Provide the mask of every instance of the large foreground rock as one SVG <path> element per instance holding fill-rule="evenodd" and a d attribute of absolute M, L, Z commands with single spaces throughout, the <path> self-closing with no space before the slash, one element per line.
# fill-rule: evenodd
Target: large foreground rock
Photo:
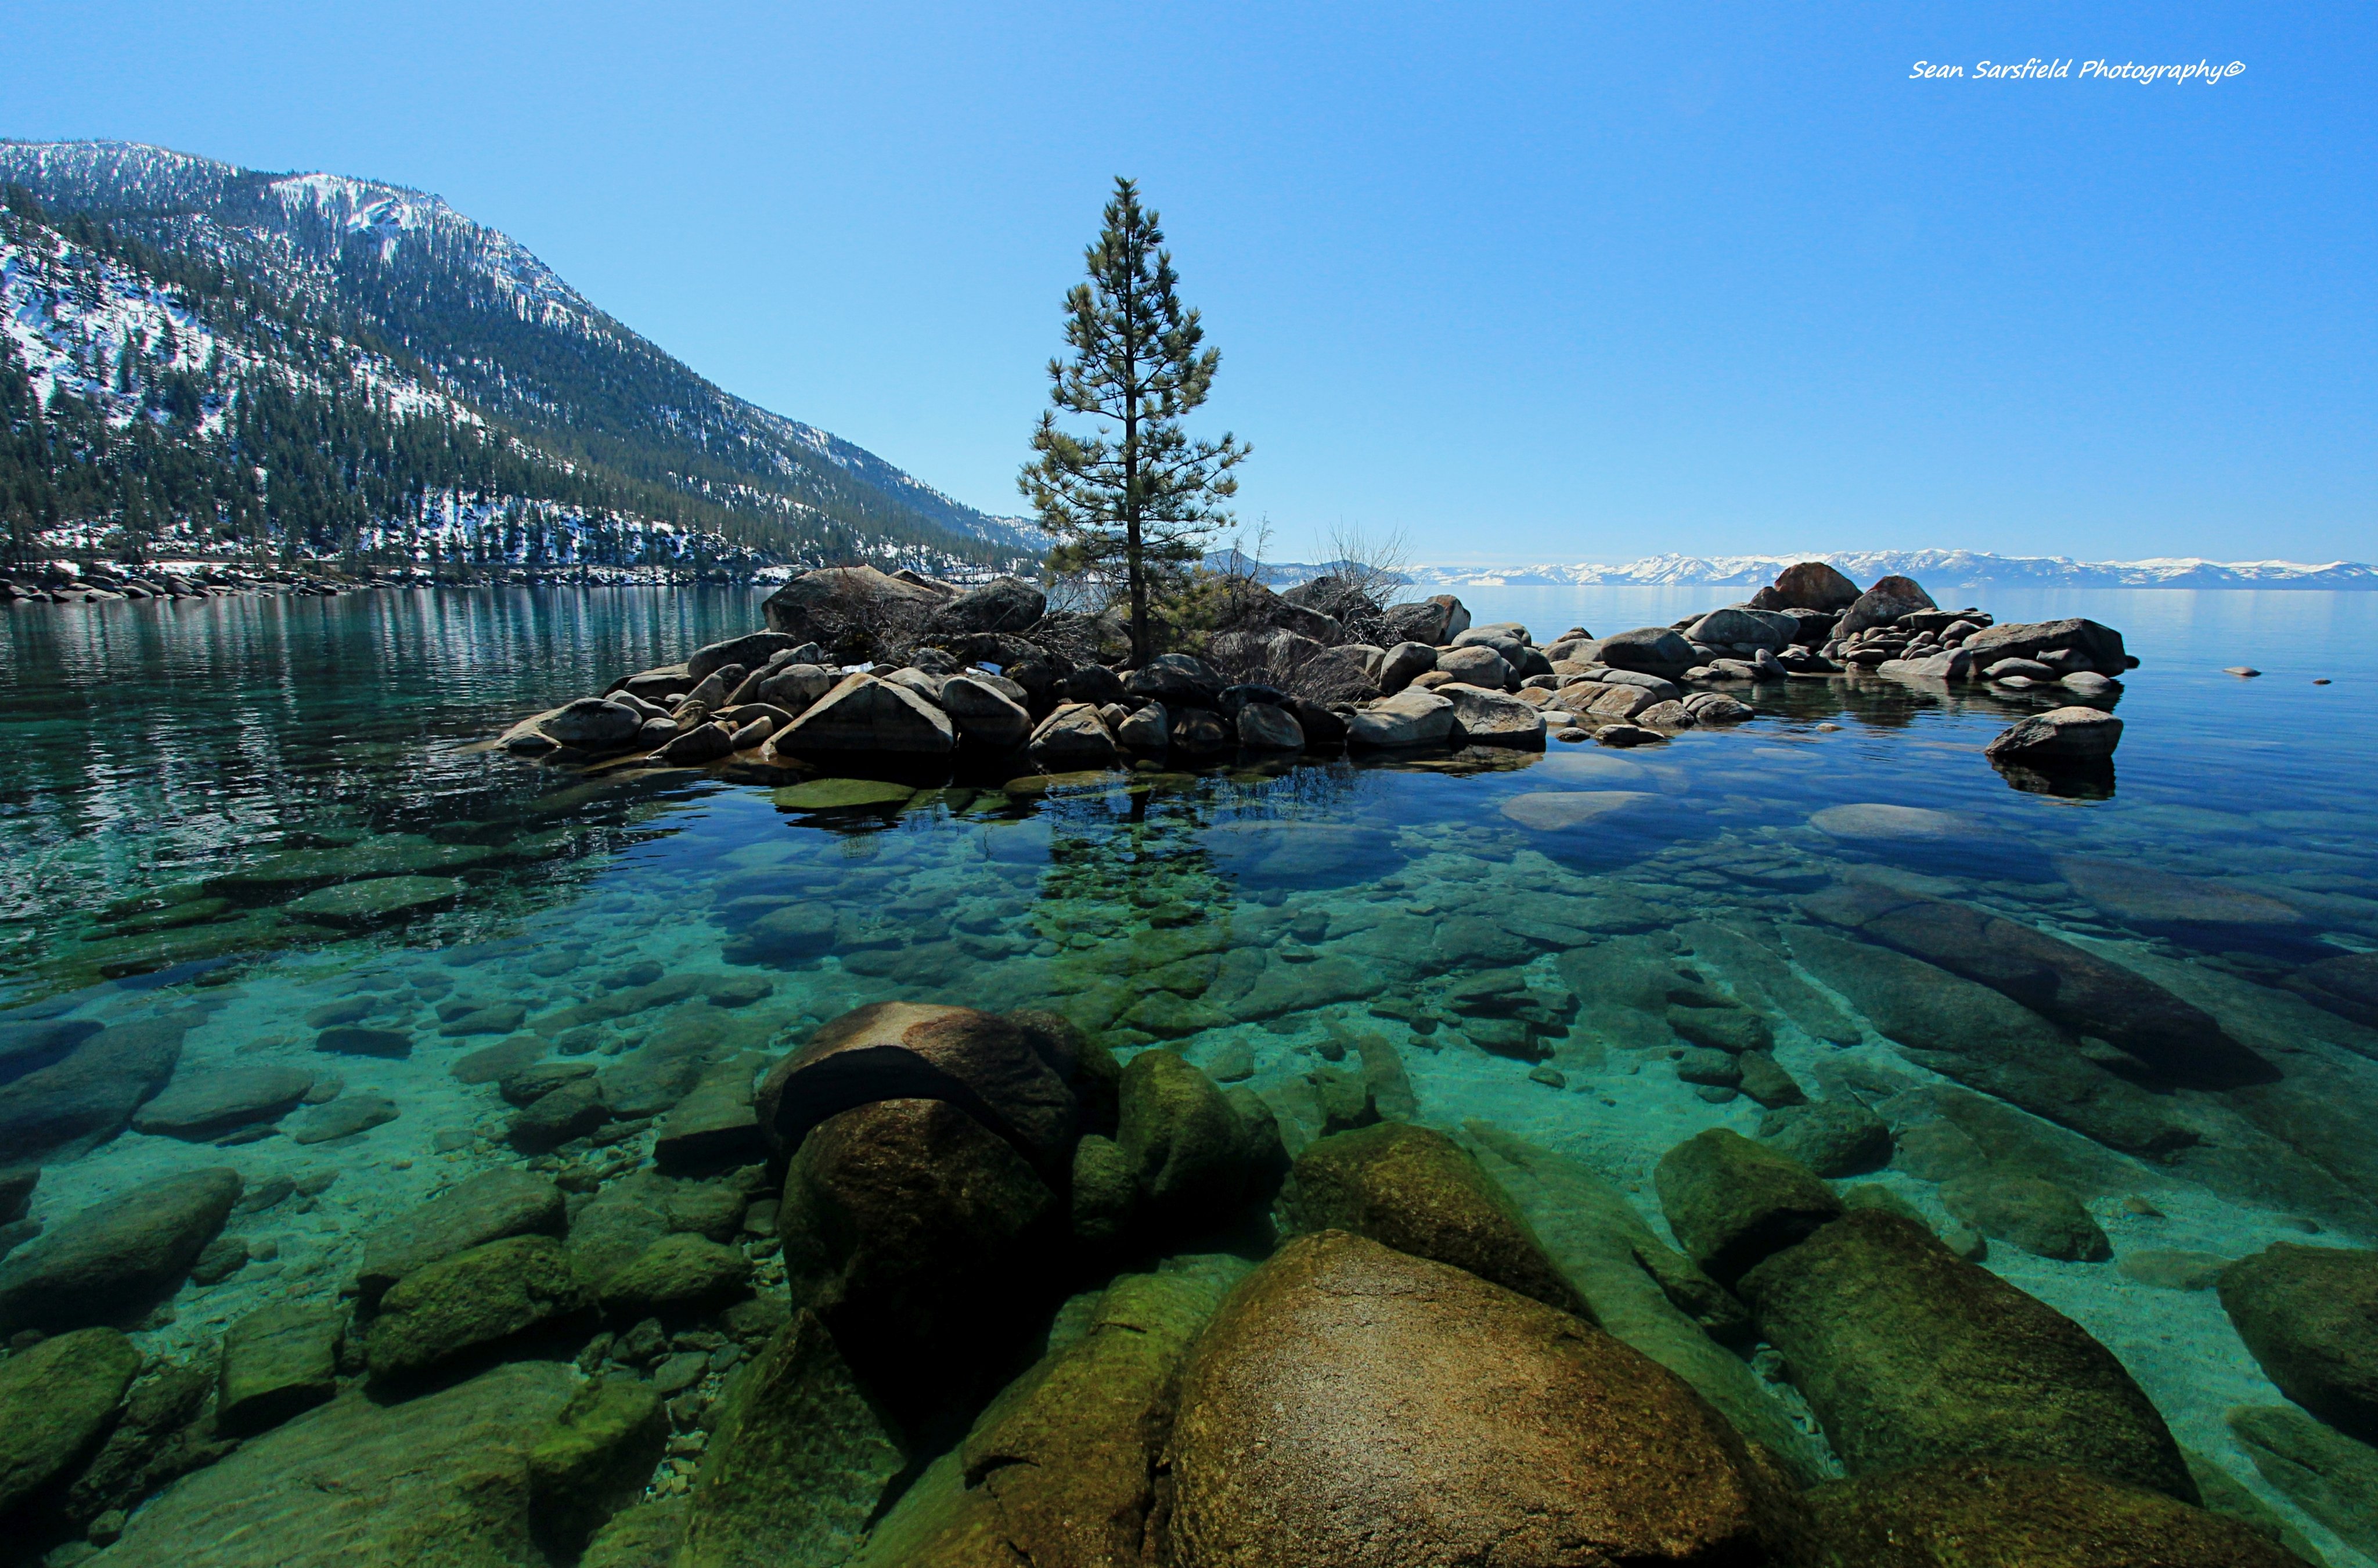
<path fill-rule="evenodd" d="M 821 1320 L 800 1311 L 737 1373 L 727 1393 L 692 1487 L 678 1568 L 770 1568 L 779 1565 L 844 1562 L 856 1548 L 888 1484 L 907 1463 L 892 1424 L 861 1390 Z"/>
<path fill-rule="evenodd" d="M 220 1231 L 242 1189 L 241 1178 L 232 1169 L 215 1167 L 152 1182 L 83 1210 L 0 1264 L 0 1335 L 33 1327 L 51 1334 L 95 1324 L 122 1323 L 138 1318 L 181 1286 L 198 1254 Z"/>
<path fill-rule="evenodd" d="M 1435 647 L 1444 646 L 1471 627 L 1471 616 L 1459 599 L 1448 594 L 1434 596 L 1423 601 L 1388 606 L 1384 615 L 1386 628 L 1394 639 Z"/>
<path fill-rule="evenodd" d="M 2300 1561 L 2240 1522 L 2078 1470 L 1959 1461 L 1822 1486 L 1804 1498 L 1808 1521 L 1800 1568 L 2300 1568 Z"/>
<path fill-rule="evenodd" d="M 1671 1372 L 1589 1324 L 1447 1265 L 1409 1256 L 1363 1239 L 1327 1231 L 1291 1241 L 1235 1290 L 1200 1337 L 1184 1371 L 1172 1442 L 1172 1560 L 1187 1568 L 1347 1568 L 1375 1564 L 1490 1562 L 1515 1568 L 1603 1562 L 1758 1563 L 1773 1505 L 1738 1436 Z"/>
<path fill-rule="evenodd" d="M 136 1514 L 107 1556 L 109 1568 L 355 1568 L 356 1564 L 402 1563 L 411 1568 L 515 1568 L 546 1561 L 532 1534 L 527 1452 L 541 1428 L 565 1406 L 578 1380 L 565 1364 L 521 1363 L 497 1369 L 459 1386 L 394 1405 L 380 1405 L 355 1390 L 248 1443 L 218 1465 L 185 1478 Z"/>
<path fill-rule="evenodd" d="M 1007 1142 L 946 1100 L 907 1097 L 871 1103 L 834 1115 L 810 1129 L 790 1162 L 777 1220 L 793 1302 L 818 1311 L 854 1367 L 905 1407 L 925 1406 L 962 1393 L 1012 1342 L 1042 1292 L 1047 1247 L 1065 1215 L 1056 1192 Z"/>
<path fill-rule="evenodd" d="M 1024 633 L 1041 618 L 1046 609 L 1046 595 L 1037 587 L 1013 577 L 1003 577 L 959 593 L 931 613 L 927 628 L 935 634 Z"/>
<path fill-rule="evenodd" d="M 2222 1274 L 2218 1287 L 2223 1307 L 2255 1359 L 2284 1394 L 2332 1425 L 2365 1442 L 2378 1442 L 2378 1251 L 2277 1243 L 2232 1264 Z"/>
<path fill-rule="evenodd" d="M 1382 1123 L 1318 1139 L 1299 1155 L 1280 1206 L 1291 1228 L 1300 1232 L 1340 1230 L 1369 1238 L 1400 1251 L 1445 1263 L 1560 1310 L 1585 1316 L 1586 1305 L 1552 1263 L 1507 1196 L 1466 1152 L 1441 1132 L 1403 1123 Z"/>
<path fill-rule="evenodd" d="M 1058 772 L 1113 768 L 1121 759 L 1115 739 L 1098 710 L 1086 703 L 1066 703 L 1056 708 L 1032 731 L 1028 748 L 1034 764 L 1046 772 Z"/>
<path fill-rule="evenodd" d="M 42 1496 L 97 1445 L 115 1419 L 124 1394 L 139 1371 L 142 1357 L 123 1335 L 110 1328 L 91 1328 L 58 1335 L 0 1361 L 0 1522 L 9 1521 L 22 1507 Z"/>
<path fill-rule="evenodd" d="M 1765 1337 L 1784 1354 L 1793 1376 L 1853 1477 L 1946 1459 L 2067 1466 L 2195 1502 L 2199 1493 L 2161 1416 L 2112 1354 L 2072 1322 L 1988 1272 L 1956 1256 L 1917 1222 L 1877 1209 L 1857 1209 L 1750 1270 L 1738 1284 Z"/>
<path fill-rule="evenodd" d="M 796 756 L 828 756 L 859 754 L 929 756 L 947 754 L 955 746 L 955 731 L 949 715 L 907 687 L 859 672 L 846 676 L 768 742 L 770 752 Z"/>
<path fill-rule="evenodd" d="M 802 1048 L 773 1068 L 757 1093 L 760 1122 L 781 1149 L 795 1150 L 812 1127 L 857 1106 L 890 1099 L 944 1099 L 1012 1143 L 1040 1169 L 1061 1169 L 1070 1154 L 1078 1112 L 1071 1080 L 1079 1064 L 1073 1036 L 1035 1015 L 1008 1017 L 947 1005 L 888 1002 L 859 1009 L 821 1027 Z"/>

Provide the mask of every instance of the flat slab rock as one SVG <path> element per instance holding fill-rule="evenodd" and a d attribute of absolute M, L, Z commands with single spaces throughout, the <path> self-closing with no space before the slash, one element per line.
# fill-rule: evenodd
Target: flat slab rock
<path fill-rule="evenodd" d="M 312 1089 L 314 1074 L 292 1066 L 258 1064 L 204 1068 L 189 1067 L 177 1073 L 162 1093 L 140 1107 L 131 1120 L 135 1131 L 202 1142 L 239 1127 L 275 1119 L 292 1108 Z"/>
<path fill-rule="evenodd" d="M 457 1386 L 389 1406 L 353 1391 L 254 1440 L 217 1465 L 186 1477 L 137 1514 L 108 1554 L 110 1568 L 353 1568 L 356 1564 L 404 1563 L 449 1568 L 508 1568 L 546 1561 L 530 1531 L 529 1447 L 568 1402 L 579 1381 L 565 1365 L 527 1361 L 500 1367 Z"/>

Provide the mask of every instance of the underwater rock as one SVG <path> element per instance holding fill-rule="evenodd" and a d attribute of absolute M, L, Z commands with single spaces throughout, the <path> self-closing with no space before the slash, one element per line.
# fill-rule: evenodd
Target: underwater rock
<path fill-rule="evenodd" d="M 1784 1354 L 1793 1377 L 1853 1477 L 1952 1458 L 2067 1466 L 2194 1502 L 2198 1494 L 2162 1418 L 2116 1359 L 2078 1325 L 1997 1276 L 1957 1257 L 1920 1225 L 1879 1209 L 1859 1208 L 1748 1271 L 1737 1287 L 1767 1340 Z"/>
<path fill-rule="evenodd" d="M 1079 1047 L 1068 1034 L 1035 1021 L 946 1006 L 886 1001 L 859 1009 L 822 1026 L 803 1047 L 774 1067 L 757 1092 L 759 1121 L 781 1149 L 796 1149 L 811 1127 L 845 1111 L 877 1100 L 944 1099 L 1008 1141 L 1042 1170 L 1062 1169 L 1071 1152 L 1079 1110 L 1070 1082 L 1080 1061 Z"/>
<path fill-rule="evenodd" d="M 74 1045 L 60 1059 L 0 1084 L 0 1167 L 34 1165 L 76 1155 L 114 1137 L 126 1126 L 133 1113 L 171 1078 L 180 1057 L 183 1036 L 205 1017 L 194 1011 L 104 1028 Z"/>
<path fill-rule="evenodd" d="M 748 1293 L 751 1264 L 742 1251 L 689 1231 L 664 1236 L 602 1278 L 599 1293 L 602 1307 L 616 1319 L 631 1322 L 651 1315 L 665 1319 L 724 1304 Z"/>
<path fill-rule="evenodd" d="M 355 1025 L 339 1025 L 319 1030 L 316 1037 L 315 1049 L 330 1053 L 388 1059 L 402 1059 L 411 1055 L 412 1035 L 402 1031 Z"/>
<path fill-rule="evenodd" d="M 570 1398 L 578 1379 L 564 1364 L 531 1362 L 499 1367 L 456 1387 L 386 1406 L 354 1390 L 249 1442 L 213 1466 L 186 1477 L 137 1513 L 108 1553 L 108 1568 L 351 1568 L 359 1563 L 409 1563 L 439 1568 L 511 1568 L 543 1560 L 531 1533 L 527 1447 Z"/>
<path fill-rule="evenodd" d="M 661 1394 L 650 1383 L 631 1377 L 596 1378 L 581 1386 L 527 1454 L 533 1519 L 539 1534 L 564 1556 L 578 1550 L 597 1528 L 641 1496 L 669 1436 L 669 1422 Z"/>
<path fill-rule="evenodd" d="M 2283 984 L 2323 1009 L 2366 1026 L 2378 1027 L 2378 953 L 2349 953 L 2324 959 L 2305 966 L 2285 980 Z"/>
<path fill-rule="evenodd" d="M 2214 1288 L 2224 1270 L 2234 1261 L 2219 1254 L 2187 1250 L 2146 1249 L 2125 1252 L 2117 1262 L 2117 1269 L 2124 1278 L 2156 1288 L 2188 1291 Z"/>
<path fill-rule="evenodd" d="M 588 1297 L 560 1243 L 546 1236 L 526 1235 L 494 1241 L 426 1265 L 405 1275 L 381 1297 L 368 1333 L 366 1356 L 373 1380 L 386 1384 L 418 1377 L 457 1359 L 583 1312 Z"/>
<path fill-rule="evenodd" d="M 218 1386 L 215 1368 L 202 1351 L 186 1361 L 150 1359 L 126 1396 L 113 1430 L 65 1493 L 62 1514 L 72 1524 L 93 1522 L 111 1509 L 132 1509 L 178 1477 L 218 1459 L 239 1441 L 218 1432 L 214 1421 L 202 1418 L 202 1407 Z"/>
<path fill-rule="evenodd" d="M 282 914 L 320 925 L 355 928 L 396 922 L 452 904 L 465 893 L 465 884 L 454 878 L 395 876 L 340 884 L 308 892 L 282 906 Z"/>
<path fill-rule="evenodd" d="M 2047 1179 L 1983 1170 L 1956 1178 L 1941 1186 L 1940 1197 L 1951 1213 L 1990 1238 L 2006 1240 L 2036 1255 L 2062 1261 L 2102 1262 L 2112 1256 L 2110 1240 L 2072 1191 Z"/>
<path fill-rule="evenodd" d="M 1066 1217 L 1063 1202 L 1009 1143 L 946 1100 L 907 1098 L 875 1102 L 840 1112 L 811 1128 L 791 1158 L 777 1218 L 793 1301 L 819 1311 L 854 1367 L 906 1402 L 930 1401 L 956 1393 L 1013 1339 L 1040 1291 L 1048 1245 Z"/>
<path fill-rule="evenodd" d="M 330 1104 L 318 1106 L 300 1116 L 288 1131 L 292 1142 L 304 1145 L 322 1143 L 356 1134 L 397 1119 L 401 1113 L 395 1102 L 384 1095 L 356 1094 L 342 1095 Z"/>
<path fill-rule="evenodd" d="M 578 1562 L 578 1568 L 674 1568 L 687 1513 L 687 1500 L 681 1495 L 639 1503 L 617 1514 L 591 1538 Z"/>
<path fill-rule="evenodd" d="M 212 1167 L 152 1181 L 82 1210 L 0 1263 L 0 1335 L 31 1327 L 50 1333 L 134 1319 L 178 1288 L 201 1251 L 219 1233 L 241 1191 L 241 1179 L 234 1169 Z"/>
<path fill-rule="evenodd" d="M 2054 860 L 2055 868 L 2084 898 L 2115 918 L 2151 929 L 2157 928 L 2283 927 L 2300 924 L 2303 916 L 2291 905 L 2233 882 L 2178 875 L 2130 861 L 2062 855 Z"/>
<path fill-rule="evenodd" d="M 859 1568 L 955 1568 L 985 1561 L 1121 1565 L 1140 1563 L 1161 1534 L 1165 1482 L 1161 1457 L 1171 1425 L 1177 1371 L 1196 1334 L 1248 1265 L 1232 1257 L 1171 1259 L 1160 1273 L 1122 1275 L 1096 1299 L 1080 1338 L 1053 1350 L 996 1398 L 953 1456 L 958 1463 L 921 1480 L 873 1533 Z"/>
<path fill-rule="evenodd" d="M 240 1127 L 275 1120 L 298 1104 L 313 1086 L 313 1073 L 291 1066 L 263 1064 L 232 1064 L 181 1074 L 133 1115 L 133 1131 L 202 1143 Z"/>
<path fill-rule="evenodd" d="M 1467 1153 L 1441 1132 L 1404 1124 L 1386 1122 L 1318 1139 L 1298 1157 L 1279 1205 L 1289 1229 L 1302 1233 L 1341 1229 L 1405 1252 L 1452 1265 L 1562 1311 L 1590 1317 L 1583 1299 L 1552 1263 L 1510 1200 Z"/>
<path fill-rule="evenodd" d="M 405 1276 L 441 1260 L 498 1239 L 531 1233 L 560 1236 L 564 1224 L 564 1199 L 558 1188 L 548 1179 L 515 1167 L 498 1167 L 475 1174 L 370 1232 L 365 1239 L 357 1288 L 367 1304 Z"/>
<path fill-rule="evenodd" d="M 2228 1412 L 2227 1426 L 2266 1481 L 2360 1552 L 2378 1555 L 2378 1450 L 2325 1427 L 2291 1406 L 2240 1406 Z"/>
<path fill-rule="evenodd" d="M 1192 1229 L 1219 1223 L 1253 1194 L 1260 1178 L 1247 1125 L 1222 1090 L 1205 1073 L 1169 1049 L 1149 1049 L 1135 1056 L 1124 1067 L 1120 1083 L 1117 1143 L 1147 1209 L 1169 1227 Z"/>
<path fill-rule="evenodd" d="M 1486 1123 L 1471 1120 L 1463 1128 L 1476 1156 L 1531 1220 L 1545 1250 L 1580 1294 L 1599 1325 L 1687 1380 L 1749 1441 L 1761 1445 L 1801 1484 L 1814 1484 L 1825 1472 L 1817 1447 L 1794 1425 L 1792 1414 L 1740 1357 L 1723 1347 L 1752 1336 L 1747 1314 L 1739 1302 L 1651 1230 L 1624 1192 L 1583 1165 L 1526 1143 Z"/>
<path fill-rule="evenodd" d="M 2155 1095 L 2106 1071 L 2083 1056 L 2072 1039 L 2047 1020 L 1986 987 L 1886 948 L 1799 927 L 1791 933 L 1792 951 L 1821 981 L 1843 994 L 1917 1063 L 2128 1154 L 2164 1154 L 2196 1142 L 2198 1137 Z"/>
<path fill-rule="evenodd" d="M 516 1113 L 507 1127 L 506 1139 L 512 1147 L 527 1154 L 543 1154 L 593 1131 L 613 1119 L 614 1109 L 606 1100 L 603 1082 L 594 1077 L 582 1077 L 558 1084 Z"/>
<path fill-rule="evenodd" d="M 1075 1239 L 1090 1247 L 1104 1247 L 1121 1239 L 1137 1205 L 1138 1189 L 1135 1171 L 1117 1143 L 1099 1134 L 1086 1134 L 1076 1143 L 1071 1185 L 1071 1225 Z"/>
<path fill-rule="evenodd" d="M 748 1054 L 707 1069 L 691 1092 L 669 1111 L 661 1124 L 655 1145 L 655 1164 L 668 1170 L 713 1169 L 765 1158 L 768 1144 L 757 1113 L 754 1079 L 764 1058 Z"/>
<path fill-rule="evenodd" d="M 724 1395 L 691 1491 L 679 1568 L 777 1568 L 789 1563 L 840 1563 L 852 1555 L 891 1482 L 906 1466 L 895 1427 L 860 1387 L 823 1323 L 810 1311 L 798 1311 L 735 1376 Z"/>
<path fill-rule="evenodd" d="M 2378 1251 L 2276 1243 L 2228 1267 L 2217 1283 L 2223 1308 L 2259 1365 L 2283 1394 L 2333 1426 L 2364 1442 L 2378 1442 Z"/>
<path fill-rule="evenodd" d="M 1730 1283 L 1763 1258 L 1794 1245 L 1843 1213 L 1839 1199 L 1802 1164 L 1725 1129 L 1711 1129 L 1673 1147 L 1661 1157 L 1653 1172 L 1662 1209 L 1680 1244 L 1697 1265 L 1722 1283 Z"/>
<path fill-rule="evenodd" d="M 1670 1371 L 1597 1328 L 1447 1265 L 1410 1256 L 1361 1238 L 1330 1231 L 1291 1240 L 1233 1290 L 1197 1341 L 1183 1371 L 1171 1447 L 1174 1495 L 1170 1544 L 1176 1563 L 1345 1568 L 1372 1563 L 1495 1562 L 1520 1568 L 1598 1560 L 1644 1564 L 1759 1561 L 1777 1504 L 1735 1433 Z"/>
<path fill-rule="evenodd" d="M 2225 1033 L 2211 1014 L 2182 1000 L 2144 976 L 2039 930 L 1968 906 L 1900 892 L 1876 882 L 1853 882 L 1802 900 L 1803 910 L 1820 920 L 1849 928 L 1990 988 L 2079 1034 L 2100 1037 L 2175 1082 L 2216 1088 L 2270 1082 L 2280 1076 L 2269 1063 Z"/>
<path fill-rule="evenodd" d="M 225 1434 L 243 1437 L 265 1430 L 332 1398 L 336 1392 L 340 1352 L 345 1331 L 345 1315 L 332 1306 L 283 1302 L 263 1307 L 234 1322 L 224 1333 L 216 1421 Z"/>
<path fill-rule="evenodd" d="M 2300 1568 L 2299 1560 L 2239 1522 L 2080 1470 L 1959 1460 L 1821 1486 L 1802 1498 L 1807 1514 L 1802 1560 L 1811 1568 Z"/>
<path fill-rule="evenodd" d="M 141 1355 L 120 1332 L 94 1327 L 59 1335 L 0 1360 L 0 1520 L 13 1521 L 25 1505 L 51 1493 L 70 1471 L 97 1447 L 117 1418 L 119 1406 L 141 1366 Z"/>
<path fill-rule="evenodd" d="M 1759 1141 L 1805 1166 L 1820 1178 L 1833 1179 L 1876 1171 L 1892 1162 L 1894 1140 L 1886 1121 L 1855 1101 L 1843 1100 L 1777 1107 L 1761 1119 L 1758 1132 Z"/>

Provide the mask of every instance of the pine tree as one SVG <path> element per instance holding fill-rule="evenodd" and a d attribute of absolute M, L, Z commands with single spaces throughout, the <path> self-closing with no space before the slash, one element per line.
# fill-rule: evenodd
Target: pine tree
<path fill-rule="evenodd" d="M 1143 664 L 1150 654 L 1149 600 L 1153 575 L 1199 558 L 1203 538 L 1231 521 L 1225 503 L 1238 486 L 1231 472 L 1250 451 L 1226 433 L 1219 441 L 1192 440 L 1180 426 L 1180 418 L 1207 401 L 1219 364 L 1219 350 L 1203 349 L 1199 312 L 1183 307 L 1176 292 L 1178 279 L 1155 211 L 1141 206 L 1135 182 L 1120 176 L 1103 213 L 1104 231 L 1085 254 L 1089 280 L 1068 292 L 1065 339 L 1074 357 L 1051 360 L 1051 403 L 1030 439 L 1036 457 L 1019 475 L 1019 488 L 1034 506 L 1041 526 L 1059 541 L 1048 557 L 1051 572 L 1122 569 L 1129 590 L 1132 660 Z M 1058 413 L 1086 414 L 1105 422 L 1098 435 L 1079 437 L 1057 427 Z"/>

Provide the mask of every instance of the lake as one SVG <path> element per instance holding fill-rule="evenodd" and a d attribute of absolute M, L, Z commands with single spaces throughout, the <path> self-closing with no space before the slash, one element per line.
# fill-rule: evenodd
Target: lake
<path fill-rule="evenodd" d="M 2119 628 L 2140 658 L 2116 709 L 2126 724 L 2111 789 L 2060 795 L 1994 771 L 1982 746 L 2039 700 L 1868 677 L 1736 688 L 1758 717 L 1645 748 L 1222 767 L 1037 787 L 895 790 L 832 809 L 689 772 L 588 782 L 485 749 L 516 718 L 758 625 L 758 590 L 406 592 L 0 612 L 0 1165 L 42 1168 L 13 1243 L 102 1202 L 205 1168 L 291 1195 L 234 1215 L 205 1274 L 139 1321 L 144 1351 L 188 1358 L 262 1306 L 342 1300 L 373 1232 L 468 1176 L 525 1165 L 583 1194 L 639 1165 L 667 1105 L 725 1062 L 753 1069 L 856 1007 L 886 1000 L 1057 1011 L 1127 1055 L 1159 1043 L 1265 1097 L 1294 1146 L 1329 1123 L 1332 1093 L 1409 1094 L 1417 1120 L 1544 1149 L 1608 1184 L 1659 1228 L 1658 1157 L 1704 1129 L 1777 1130 L 1705 1035 L 1751 1041 L 1807 1100 L 1869 1108 L 1901 1141 L 1892 1162 L 1850 1175 L 1979 1251 L 1974 1218 L 1941 1195 L 1981 1168 L 2045 1180 L 2075 1198 L 2111 1254 L 2060 1259 L 1990 1239 L 1984 1266 L 2077 1322 L 2119 1358 L 2186 1445 L 2342 1563 L 2371 1561 L 2264 1478 L 2225 1413 L 2283 1402 L 2186 1255 L 2235 1260 L 2276 1241 L 2378 1241 L 2378 1033 L 2318 977 L 2378 941 L 2378 593 L 1952 590 L 2008 622 L 2081 614 Z M 1537 639 L 1672 621 L 1733 591 L 1537 588 L 1465 593 L 1476 621 L 1523 621 Z M 554 1148 L 522 1149 L 498 1078 L 575 1062 L 636 1085 Z M 2122 1000 L 2094 1012 L 2066 991 L 2017 1008 L 1976 954 L 2020 952 L 2025 931 L 2102 965 Z M 2185 1061 L 2132 1024 L 2137 997 L 2209 1022 Z M 48 1089 L 90 1038 L 148 1041 L 102 1079 Z M 1765 1355 L 1778 1410 L 1814 1432 Z M 2008 1045 L 2010 1028 L 2054 1041 L 2053 1059 Z M 762 1291 L 784 1285 L 765 1244 L 754 1252 Z"/>

